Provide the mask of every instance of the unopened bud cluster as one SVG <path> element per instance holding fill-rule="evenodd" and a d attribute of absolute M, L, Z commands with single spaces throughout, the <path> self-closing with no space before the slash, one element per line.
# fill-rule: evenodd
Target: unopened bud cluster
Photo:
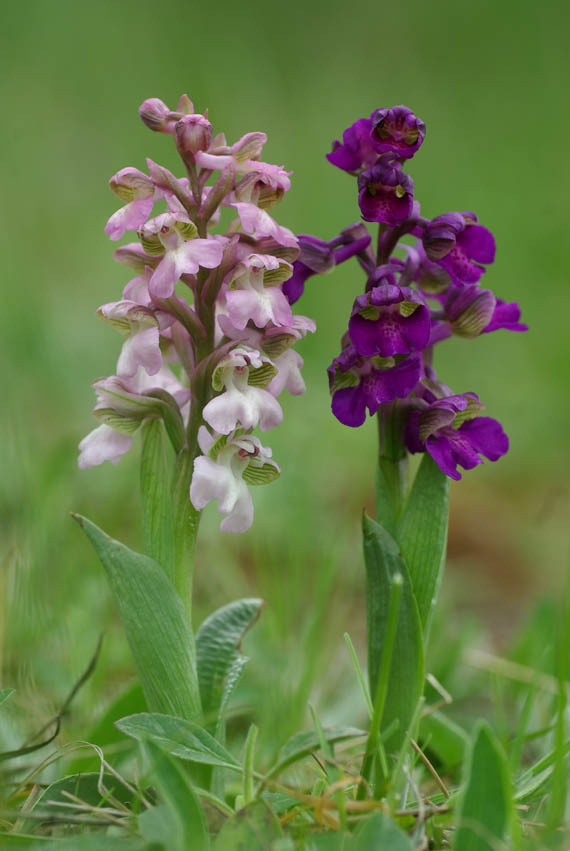
<path fill-rule="evenodd" d="M 301 253 L 285 289 L 291 303 L 301 296 L 306 281 L 313 275 L 329 270 L 330 266 L 355 254 L 367 277 L 364 293 L 355 299 L 340 352 L 328 369 L 333 413 L 342 423 L 356 428 L 384 405 L 398 405 L 405 425 L 404 442 L 409 452 L 428 452 L 446 475 L 459 480 L 458 464 L 468 470 L 481 463 L 481 455 L 495 461 L 508 450 L 508 440 L 497 420 L 479 415 L 483 407 L 474 393 L 456 395 L 438 380 L 432 366 L 434 346 L 452 335 L 470 339 L 501 328 L 524 332 L 517 303 L 506 304 L 478 283 L 495 256 L 495 241 L 489 230 L 480 224 L 474 212 L 451 212 L 429 219 L 421 216 L 412 178 L 404 170 L 425 139 L 425 123 L 404 106 L 378 109 L 368 118 L 361 118 L 344 131 L 342 142 L 336 140 L 327 158 L 333 165 L 357 177 L 358 202 L 363 221 L 378 223 L 377 250 L 373 249 L 365 224 L 352 225 L 328 243 L 310 235 L 300 236 Z"/>
<path fill-rule="evenodd" d="M 181 178 L 149 159 L 146 172 L 125 167 L 110 179 L 110 188 L 125 204 L 111 216 L 104 230 L 112 240 L 120 240 L 127 230 L 136 232 L 137 240 L 119 247 L 114 257 L 137 274 L 124 288 L 121 300 L 100 306 L 98 315 L 122 332 L 124 340 L 115 375 L 94 382 L 97 399 L 94 414 L 101 424 L 80 443 L 79 464 L 83 469 L 109 460 L 115 464 L 130 447 L 133 435 L 145 420 L 161 418 L 176 452 L 190 451 L 195 461 L 189 497 L 198 511 L 215 498 L 223 516 L 222 531 L 243 532 L 252 524 L 253 507 L 248 485 L 269 483 L 281 473 L 270 452 L 252 432 L 258 427 L 262 432 L 282 423 L 283 413 L 277 398 L 285 388 L 292 394 L 303 394 L 302 359 L 292 346 L 315 327 L 313 320 L 293 314 L 285 291 L 300 253 L 299 241 L 289 229 L 279 225 L 268 212 L 291 186 L 288 171 L 259 159 L 267 136 L 259 132 L 248 133 L 231 146 L 223 134 L 214 135 L 207 114 L 195 113 L 191 101 L 184 94 L 173 112 L 159 99 L 148 99 L 139 109 L 140 118 L 150 130 L 172 135 L 186 174 Z M 234 216 L 224 233 L 216 232 L 222 207 Z"/>

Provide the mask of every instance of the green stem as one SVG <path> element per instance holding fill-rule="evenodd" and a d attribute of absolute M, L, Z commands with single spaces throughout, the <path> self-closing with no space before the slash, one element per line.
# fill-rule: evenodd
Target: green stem
<path fill-rule="evenodd" d="M 382 404 L 378 413 L 379 445 L 379 460 L 377 473 L 376 502 L 377 519 L 394 538 L 396 536 L 397 529 L 406 498 L 408 486 L 408 456 L 403 441 L 404 417 L 401 405 L 397 401 Z"/>
<path fill-rule="evenodd" d="M 174 518 L 174 532 L 175 544 L 173 584 L 183 604 L 190 627 L 192 623 L 192 588 L 195 548 L 197 534 L 201 513 L 194 508 L 189 498 L 189 492 L 195 454 L 195 450 L 183 449 L 178 453 L 175 470 L 173 488 Z"/>

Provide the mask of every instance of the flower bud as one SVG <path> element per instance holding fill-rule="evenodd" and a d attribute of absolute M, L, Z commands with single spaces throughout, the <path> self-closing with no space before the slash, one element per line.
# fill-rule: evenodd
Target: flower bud
<path fill-rule="evenodd" d="M 154 185 L 152 181 L 146 174 L 135 168 L 127 167 L 116 173 L 109 181 L 110 189 L 124 202 L 129 203 L 136 199 L 147 198 L 154 194 Z"/>
<path fill-rule="evenodd" d="M 448 295 L 445 306 L 445 313 L 454 334 L 466 338 L 473 338 L 479 336 L 485 329 L 492 319 L 496 303 L 495 295 L 489 290 L 481 289 L 476 285 L 460 287 L 453 287 Z"/>
<path fill-rule="evenodd" d="M 458 234 L 464 229 L 465 225 L 464 219 L 462 215 L 458 213 L 449 213 L 437 217 L 428 223 L 425 229 L 422 237 L 424 249 L 429 260 L 434 261 L 440 260 L 444 257 L 454 248 Z"/>
<path fill-rule="evenodd" d="M 416 116 L 411 110 L 404 106 L 396 106 L 389 109 L 378 109 L 371 116 L 371 126 L 370 137 L 377 152 L 381 154 L 391 152 L 395 153 L 399 158 L 410 158 L 418 150 L 424 139 L 426 130 L 424 122 Z"/>
<path fill-rule="evenodd" d="M 176 124 L 174 130 L 175 139 L 178 150 L 182 156 L 190 154 L 193 155 L 202 150 L 206 150 L 212 142 L 212 127 L 209 121 L 201 114 L 184 115 Z"/>
<path fill-rule="evenodd" d="M 139 116 L 148 128 L 156 132 L 173 133 L 175 123 L 180 116 L 176 113 L 172 113 L 163 101 L 157 98 L 151 98 L 144 101 L 139 108 Z"/>

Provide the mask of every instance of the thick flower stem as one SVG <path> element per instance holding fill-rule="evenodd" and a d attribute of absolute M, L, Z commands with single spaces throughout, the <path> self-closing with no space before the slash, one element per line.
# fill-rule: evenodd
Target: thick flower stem
<path fill-rule="evenodd" d="M 376 509 L 377 519 L 391 535 L 395 536 L 408 490 L 408 456 L 403 441 L 404 416 L 401 405 L 396 402 L 382 404 L 378 413 L 379 443 L 379 460 L 377 474 L 376 499 Z"/>
<path fill-rule="evenodd" d="M 175 544 L 173 581 L 176 590 L 183 604 L 190 627 L 192 623 L 192 588 L 194 564 L 195 547 L 201 513 L 195 509 L 189 499 L 189 491 L 195 452 L 184 448 L 177 456 L 173 483 L 174 527 Z"/>

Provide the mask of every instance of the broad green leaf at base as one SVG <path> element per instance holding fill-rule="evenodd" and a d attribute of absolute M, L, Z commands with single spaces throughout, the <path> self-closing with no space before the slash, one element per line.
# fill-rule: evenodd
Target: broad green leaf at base
<path fill-rule="evenodd" d="M 79 515 L 73 515 L 86 534 L 96 551 L 109 579 L 142 685 L 148 707 L 152 711 L 193 719 L 201 718 L 201 708 L 195 659 L 193 653 L 193 637 L 181 602 L 172 584 L 157 563 L 148 557 L 135 552 L 108 536 L 90 521 Z"/>
<path fill-rule="evenodd" d="M 460 805 L 453 847 L 458 851 L 495 851 L 498 846 L 506 837 L 512 815 L 512 804 L 511 785 L 507 759 L 498 740 L 485 722 L 481 722 L 476 728 L 466 778 L 466 782 Z"/>
<path fill-rule="evenodd" d="M 399 574 L 402 578 L 402 591 L 393 657 L 391 661 L 387 692 L 382 719 L 382 730 L 396 719 L 399 727 L 384 743 L 387 750 L 399 750 L 423 689 L 424 675 L 424 655 L 421 623 L 408 572 L 395 541 L 382 526 L 364 515 L 363 520 L 364 552 L 367 582 L 368 665 L 371 696 L 375 696 L 386 631 L 390 594 L 393 578 Z"/>

